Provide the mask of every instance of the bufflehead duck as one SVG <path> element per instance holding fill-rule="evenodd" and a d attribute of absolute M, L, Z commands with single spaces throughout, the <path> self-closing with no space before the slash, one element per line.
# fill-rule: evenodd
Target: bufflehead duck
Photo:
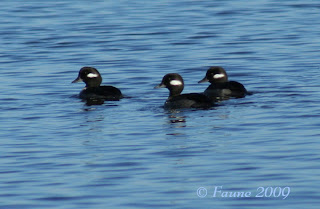
<path fill-rule="evenodd" d="M 234 81 L 228 81 L 228 77 L 226 71 L 221 67 L 217 66 L 213 66 L 208 69 L 205 77 L 197 83 L 209 82 L 212 84 L 204 91 L 204 95 L 205 95 L 214 101 L 229 99 L 230 97 L 239 98 L 245 97 L 248 93 L 246 89 L 241 83 Z"/>
<path fill-rule="evenodd" d="M 71 83 L 75 83 L 83 81 L 86 85 L 84 89 L 80 92 L 79 97 L 82 99 L 86 100 L 91 104 L 100 104 L 104 102 L 102 101 L 117 101 L 124 97 L 123 96 L 121 92 L 118 88 L 111 86 L 99 86 L 102 82 L 102 78 L 98 70 L 92 67 L 84 67 L 80 69 L 78 77 Z"/>
<path fill-rule="evenodd" d="M 206 95 L 196 93 L 182 94 L 180 93 L 182 92 L 184 87 L 184 83 L 183 79 L 179 74 L 175 73 L 169 73 L 171 74 L 166 74 L 163 78 L 161 83 L 153 88 L 168 88 L 170 92 L 169 96 L 164 105 L 165 108 L 173 109 L 188 108 L 208 108 L 212 106 L 212 103 L 210 99 L 205 96 Z"/>

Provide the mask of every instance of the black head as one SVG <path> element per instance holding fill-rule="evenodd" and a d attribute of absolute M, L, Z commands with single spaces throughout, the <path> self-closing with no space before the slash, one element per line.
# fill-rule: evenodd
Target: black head
<path fill-rule="evenodd" d="M 170 92 L 170 96 L 174 96 L 178 95 L 182 92 L 184 87 L 184 83 L 183 79 L 179 74 L 175 73 L 169 73 L 171 74 L 167 74 L 163 77 L 162 82 L 158 85 L 153 88 L 168 88 Z"/>
<path fill-rule="evenodd" d="M 80 69 L 78 77 L 71 83 L 75 83 L 83 81 L 85 84 L 86 82 L 86 87 L 99 87 L 102 82 L 102 78 L 100 74 L 97 69 L 96 69 L 92 67 L 84 67 Z"/>
<path fill-rule="evenodd" d="M 213 66 L 208 69 L 205 77 L 197 83 L 209 82 L 212 83 L 219 83 L 226 82 L 228 81 L 228 77 L 226 71 L 225 72 L 224 68 L 217 66 Z"/>

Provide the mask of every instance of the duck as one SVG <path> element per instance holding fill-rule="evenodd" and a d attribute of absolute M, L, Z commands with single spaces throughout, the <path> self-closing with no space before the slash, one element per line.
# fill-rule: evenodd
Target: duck
<path fill-rule="evenodd" d="M 183 79 L 179 74 L 175 73 L 169 73 L 164 76 L 160 84 L 154 87 L 155 89 L 160 88 L 167 88 L 169 91 L 169 96 L 165 102 L 164 104 L 164 108 L 169 109 L 195 108 L 208 108 L 212 107 L 213 104 L 211 100 L 206 96 L 204 94 L 196 93 L 181 94 L 184 88 L 184 83 Z"/>
<path fill-rule="evenodd" d="M 113 86 L 101 86 L 102 80 L 101 74 L 99 72 L 96 68 L 92 67 L 82 67 L 79 72 L 78 76 L 72 83 L 84 82 L 86 85 L 79 94 L 79 97 L 84 100 L 85 100 L 90 103 L 97 104 L 103 103 L 105 101 L 118 101 L 123 98 L 122 92 L 117 88 Z"/>
<path fill-rule="evenodd" d="M 230 81 L 228 80 L 228 76 L 224 68 L 219 66 L 213 66 L 208 69 L 204 78 L 197 83 L 211 82 L 209 83 L 211 83 L 203 93 L 205 95 L 209 98 L 214 101 L 217 101 L 226 100 L 230 98 L 241 98 L 245 97 L 248 93 L 248 92 L 244 86 L 244 85 L 236 81 Z"/>

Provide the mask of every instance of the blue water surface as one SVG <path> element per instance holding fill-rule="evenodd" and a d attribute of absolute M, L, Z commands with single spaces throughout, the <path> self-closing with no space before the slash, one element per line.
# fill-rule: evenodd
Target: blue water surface
<path fill-rule="evenodd" d="M 0 96 L 1 121 L 0 136 L 0 208 L 10 209 L 63 208 L 277 208 L 285 209 L 318 208 L 320 201 L 320 106 L 320 37 L 320 2 L 312 0 L 273 1 L 269 0 L 243 1 L 182 0 L 176 1 L 99 1 L 37 1 L 5 0 L 0 3 L 1 84 L 2 88 Z M 214 65 L 223 66 L 227 71 L 230 79 L 243 83 L 252 94 L 244 98 L 225 101 L 208 110 L 164 110 L 162 106 L 168 95 L 167 89 L 153 89 L 166 73 L 180 73 L 186 82 L 184 92 L 202 92 L 209 84 L 196 84 L 203 78 L 208 67 Z M 82 66 L 91 66 L 97 68 L 103 76 L 103 83 L 119 87 L 126 96 L 124 100 L 108 102 L 102 105 L 87 106 L 77 96 L 85 84 L 71 84 Z M 251 192 L 250 197 L 225 197 L 223 192 Z M 255 197 L 263 189 L 262 197 Z"/>

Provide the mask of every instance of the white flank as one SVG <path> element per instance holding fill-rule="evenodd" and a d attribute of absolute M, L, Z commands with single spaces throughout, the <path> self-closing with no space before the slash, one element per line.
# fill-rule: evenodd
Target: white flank
<path fill-rule="evenodd" d="M 171 79 L 170 84 L 175 86 L 182 85 L 182 82 L 178 80 L 172 80 Z"/>
<path fill-rule="evenodd" d="M 215 79 L 217 79 L 225 77 L 225 75 L 223 74 L 216 74 L 212 77 Z"/>
<path fill-rule="evenodd" d="M 98 77 L 98 74 L 90 73 L 86 76 L 89 78 L 93 78 Z"/>

